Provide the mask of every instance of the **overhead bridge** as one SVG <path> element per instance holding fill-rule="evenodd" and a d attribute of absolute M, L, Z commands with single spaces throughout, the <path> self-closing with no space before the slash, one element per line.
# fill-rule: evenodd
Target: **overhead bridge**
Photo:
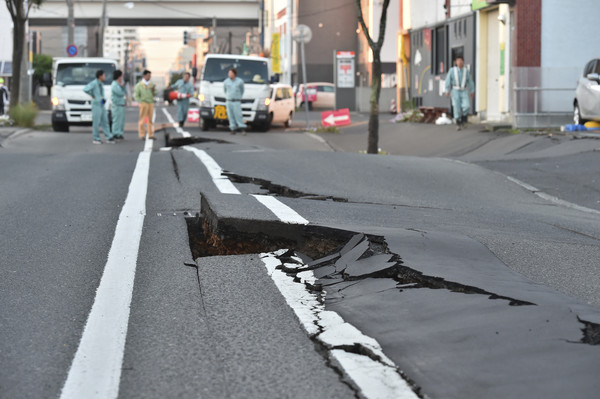
<path fill-rule="evenodd" d="M 202 0 L 150 1 L 107 1 L 108 26 L 211 26 L 216 18 L 216 25 L 220 27 L 232 27 L 236 26 L 251 27 L 258 26 L 260 11 L 259 0 L 226 0 L 212 1 Z M 45 0 L 39 8 L 33 7 L 30 13 L 30 26 L 65 26 L 67 22 L 68 12 L 66 0 Z M 94 26 L 98 25 L 102 14 L 103 1 L 74 0 L 74 11 L 75 25 Z"/>

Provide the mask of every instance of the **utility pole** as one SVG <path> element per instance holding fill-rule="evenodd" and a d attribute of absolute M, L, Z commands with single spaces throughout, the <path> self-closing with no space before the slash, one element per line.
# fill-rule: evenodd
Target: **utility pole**
<path fill-rule="evenodd" d="M 287 0 L 287 18 L 286 41 L 286 56 L 288 64 L 285 73 L 285 79 L 286 83 L 292 85 L 291 73 L 292 65 L 292 33 L 293 29 L 292 22 L 293 24 L 292 15 L 293 0 Z"/>
<path fill-rule="evenodd" d="M 67 46 L 74 45 L 74 25 L 75 27 L 74 15 L 73 0 L 66 0 L 68 8 L 67 27 Z"/>
<path fill-rule="evenodd" d="M 212 22 L 212 43 L 211 47 L 212 47 L 211 51 L 215 54 L 218 50 L 217 43 L 217 36 L 216 31 L 217 25 L 217 21 L 216 17 L 213 17 Z"/>
<path fill-rule="evenodd" d="M 107 8 L 107 0 L 103 0 L 102 15 L 100 20 L 99 29 L 98 51 L 97 52 L 100 57 L 104 57 L 104 48 L 103 50 L 104 42 L 104 38 L 105 30 L 108 24 L 108 19 L 106 10 Z"/>

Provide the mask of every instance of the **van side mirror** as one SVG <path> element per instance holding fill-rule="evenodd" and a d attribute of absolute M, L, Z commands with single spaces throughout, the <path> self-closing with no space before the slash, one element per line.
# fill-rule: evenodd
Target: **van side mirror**
<path fill-rule="evenodd" d="M 43 78 L 42 79 L 43 85 L 48 87 L 52 86 L 52 75 L 49 73 L 47 72 L 43 74 Z"/>
<path fill-rule="evenodd" d="M 271 83 L 278 83 L 280 80 L 280 75 L 278 74 L 274 74 L 276 75 L 271 76 Z"/>
<path fill-rule="evenodd" d="M 591 73 L 586 76 L 588 80 L 595 81 L 595 82 L 600 84 L 600 75 L 597 73 Z"/>

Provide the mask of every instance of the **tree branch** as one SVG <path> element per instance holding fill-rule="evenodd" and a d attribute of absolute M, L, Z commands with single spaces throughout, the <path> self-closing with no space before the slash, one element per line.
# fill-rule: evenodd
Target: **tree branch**
<path fill-rule="evenodd" d="M 361 0 L 356 0 L 357 7 L 358 11 L 358 17 L 361 27 L 370 47 L 371 47 L 372 51 L 376 45 L 374 41 L 373 41 L 371 37 L 368 29 L 364 21 L 362 10 Z M 389 4 L 389 0 L 385 0 L 388 2 Z"/>
<path fill-rule="evenodd" d="M 379 33 L 377 45 L 380 50 L 382 46 L 384 39 L 386 26 L 387 16 L 387 11 L 389 4 L 390 0 L 384 0 L 384 2 L 382 8 L 382 12 L 380 20 Z"/>
<path fill-rule="evenodd" d="M 6 4 L 13 21 L 16 19 L 16 12 L 14 2 L 13 0 L 6 0 Z"/>

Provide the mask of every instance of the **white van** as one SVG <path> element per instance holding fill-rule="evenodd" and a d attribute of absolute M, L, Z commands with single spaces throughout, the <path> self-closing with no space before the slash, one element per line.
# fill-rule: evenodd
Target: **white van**
<path fill-rule="evenodd" d="M 54 131 L 69 132 L 69 126 L 78 125 L 91 126 L 92 122 L 91 103 L 91 97 L 82 91 L 89 82 L 95 79 L 97 70 L 102 69 L 106 75 L 104 83 L 104 93 L 108 108 L 110 108 L 111 90 L 111 85 L 113 78 L 113 72 L 119 67 L 116 60 L 105 58 L 61 58 L 53 58 L 51 99 L 52 105 L 52 126 Z"/>
<path fill-rule="evenodd" d="M 234 67 L 237 71 L 237 76 L 244 81 L 244 94 L 241 100 L 242 114 L 245 122 L 258 130 L 266 131 L 271 127 L 268 112 L 270 97 L 271 69 L 270 59 L 261 57 L 219 54 L 207 54 L 201 76 L 199 100 L 200 104 L 200 128 L 205 131 L 215 127 L 219 124 L 228 125 L 225 95 L 223 86 L 229 70 Z"/>

